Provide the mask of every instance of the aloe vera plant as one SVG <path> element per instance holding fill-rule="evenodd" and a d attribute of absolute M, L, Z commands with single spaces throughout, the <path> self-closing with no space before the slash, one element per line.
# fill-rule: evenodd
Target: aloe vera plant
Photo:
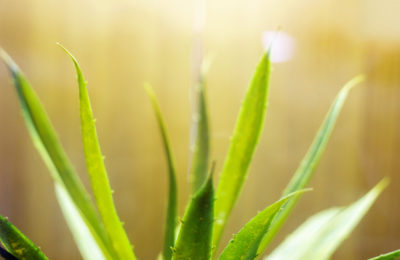
<path fill-rule="evenodd" d="M 307 191 L 306 187 L 326 146 L 338 116 L 350 89 L 362 80 L 360 76 L 349 81 L 339 93 L 332 105 L 313 142 L 293 177 L 284 191 L 281 198 L 261 211 L 239 231 L 218 255 L 219 242 L 229 217 L 248 175 L 248 170 L 262 130 L 267 107 L 271 64 L 268 52 L 263 55 L 252 79 L 241 107 L 229 148 L 218 183 L 214 192 L 214 183 L 218 175 L 214 173 L 214 165 L 210 168 L 209 147 L 209 124 L 205 93 L 204 76 L 199 83 L 198 96 L 198 120 L 195 125 L 196 135 L 190 169 L 190 181 L 192 185 L 192 194 L 181 221 L 178 221 L 177 204 L 178 191 L 174 158 L 168 137 L 167 128 L 155 94 L 148 84 L 146 88 L 155 112 L 160 131 L 167 160 L 169 185 L 168 204 L 165 224 L 164 245 L 160 257 L 166 260 L 173 259 L 177 260 L 186 259 L 198 260 L 216 258 L 223 260 L 232 259 L 255 259 L 261 256 L 285 221 L 302 194 Z M 10 70 L 28 130 L 35 145 L 49 169 L 54 182 L 56 195 L 64 216 L 83 258 L 88 259 L 118 259 L 123 260 L 136 259 L 132 246 L 115 209 L 112 193 L 98 140 L 87 88 L 80 66 L 71 53 L 62 47 L 72 60 L 77 76 L 79 91 L 82 142 L 95 203 L 89 199 L 89 195 L 71 164 L 39 99 L 24 75 L 15 63 L 4 51 L 0 49 L 0 55 Z M 355 227 L 387 184 L 388 180 L 383 180 L 362 198 L 347 207 L 330 209 L 317 214 L 305 223 L 265 259 L 329 259 L 333 252 Z M 0 256 L 6 259 L 47 259 L 44 253 L 20 231 L 4 217 L 0 216 Z M 392 259 L 400 254 L 398 250 L 372 259 Z"/>

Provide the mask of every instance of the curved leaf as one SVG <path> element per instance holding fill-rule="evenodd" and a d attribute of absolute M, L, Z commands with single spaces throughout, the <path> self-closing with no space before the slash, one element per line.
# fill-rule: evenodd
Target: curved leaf
<path fill-rule="evenodd" d="M 90 200 L 89 196 L 65 153 L 63 148 L 57 137 L 52 125 L 40 101 L 35 92 L 23 74 L 14 62 L 4 51 L 0 50 L 0 56 L 5 62 L 10 70 L 19 99 L 22 112 L 24 118 L 30 135 L 34 144 L 50 171 L 55 182 L 64 188 L 71 200 L 75 205 L 79 212 L 81 217 L 101 249 L 108 259 L 115 259 L 115 254 L 108 237 L 100 220 L 94 206 Z"/>
<path fill-rule="evenodd" d="M 362 76 L 355 77 L 347 83 L 345 85 L 338 94 L 326 116 L 314 140 L 287 187 L 283 192 L 283 196 L 305 187 L 310 179 L 315 170 L 324 151 L 335 125 L 336 121 L 351 88 L 362 81 L 365 78 Z M 271 230 L 263 239 L 257 254 L 262 254 L 285 221 L 296 204 L 300 196 L 297 196 L 284 205 L 282 209 L 275 217 L 271 226 Z"/>
<path fill-rule="evenodd" d="M 169 178 L 169 189 L 168 204 L 166 220 L 165 227 L 165 235 L 163 252 L 163 256 L 165 260 L 169 260 L 172 256 L 172 252 L 171 248 L 173 248 L 175 243 L 175 239 L 177 222 L 177 194 L 176 173 L 171 149 L 164 120 L 156 97 L 154 92 L 148 83 L 145 88 L 151 100 L 160 130 L 164 147 L 165 153 L 167 158 Z"/>
<path fill-rule="evenodd" d="M 102 220 L 106 231 L 117 254 L 124 260 L 135 259 L 132 246 L 120 220 L 115 207 L 112 196 L 112 192 L 104 163 L 103 156 L 101 152 L 91 106 L 85 80 L 84 80 L 82 72 L 78 63 L 74 56 L 60 44 L 58 45 L 69 55 L 73 62 L 76 70 L 79 88 L 80 110 L 81 127 L 82 139 L 87 168 L 90 178 L 91 185 Z"/>
<path fill-rule="evenodd" d="M 234 260 L 238 259 L 245 260 L 253 260 L 257 255 L 257 251 L 260 243 L 262 239 L 268 231 L 271 223 L 271 221 L 276 214 L 281 209 L 282 205 L 294 196 L 308 190 L 302 190 L 297 192 L 290 194 L 269 206 L 259 213 L 244 226 L 234 237 L 229 243 L 220 256 L 219 260 Z"/>
<path fill-rule="evenodd" d="M 349 235 L 357 225 L 372 205 L 381 192 L 387 186 L 388 182 L 385 178 L 359 200 L 348 206 L 343 208 L 335 208 L 326 210 L 319 213 L 310 218 L 294 232 L 277 248 L 264 260 L 292 259 L 290 260 L 320 260 L 329 259 L 334 252 L 339 246 Z"/>
<path fill-rule="evenodd" d="M 173 250 L 173 260 L 207 260 L 211 257 L 212 241 L 213 215 L 214 193 L 212 181 L 212 172 L 208 180 L 193 196 L 185 212 L 177 239 L 175 248 Z"/>
<path fill-rule="evenodd" d="M 248 169 L 262 129 L 266 111 L 269 86 L 270 62 L 268 52 L 262 58 L 257 68 L 243 102 L 239 114 L 227 156 L 223 168 L 216 193 L 215 214 L 216 221 L 214 225 L 213 236 L 213 246 L 217 246 L 228 218 L 236 201 L 246 179 Z"/>
<path fill-rule="evenodd" d="M 8 219 L 0 215 L 0 241 L 8 252 L 14 256 L 21 260 L 28 260 L 32 259 L 39 260 L 46 260 L 48 259 L 38 247 L 13 225 L 8 221 Z"/>

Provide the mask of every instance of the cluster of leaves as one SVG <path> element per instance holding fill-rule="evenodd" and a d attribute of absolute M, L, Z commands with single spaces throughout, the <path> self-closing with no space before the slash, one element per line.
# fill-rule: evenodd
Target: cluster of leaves
<path fill-rule="evenodd" d="M 177 222 L 177 189 L 175 167 L 165 123 L 156 97 L 150 86 L 146 88 L 152 102 L 159 126 L 168 163 L 169 188 L 168 203 L 166 218 L 164 247 L 160 259 L 209 259 L 217 257 L 219 242 L 225 226 L 246 179 L 249 166 L 263 128 L 268 98 L 270 67 L 269 54 L 265 53 L 260 61 L 243 101 L 217 187 L 214 193 L 213 177 L 214 166 L 210 167 L 209 152 L 209 127 L 205 94 L 204 77 L 199 80 L 197 88 L 197 114 L 194 126 L 195 132 L 191 169 L 192 194 L 181 222 Z M 71 164 L 38 97 L 19 68 L 7 54 L 1 50 L 0 55 L 7 65 L 11 73 L 27 127 L 35 145 L 50 170 L 54 183 L 57 198 L 65 218 L 83 258 L 88 259 L 119 259 L 123 260 L 136 259 L 133 249 L 115 209 L 111 190 L 98 140 L 86 84 L 77 61 L 68 51 L 64 49 L 71 58 L 76 69 L 79 91 L 81 127 L 85 158 L 95 202 L 91 201 L 89 195 Z M 241 229 L 226 246 L 218 257 L 222 260 L 233 259 L 257 259 L 263 254 L 303 193 L 309 190 L 305 188 L 313 173 L 325 148 L 338 116 L 350 89 L 363 79 L 357 76 L 346 84 L 335 99 L 306 155 L 279 200 L 262 210 Z M 349 234 L 368 210 L 387 184 L 387 180 L 383 180 L 369 192 L 350 206 L 325 210 L 310 218 L 291 235 L 265 259 L 329 259 L 333 252 Z M 6 259 L 47 259 L 43 252 L 4 217 L 0 216 L 0 241 L 4 249 L 0 247 L 0 256 Z M 372 259 L 394 259 L 400 252 L 396 251 Z"/>

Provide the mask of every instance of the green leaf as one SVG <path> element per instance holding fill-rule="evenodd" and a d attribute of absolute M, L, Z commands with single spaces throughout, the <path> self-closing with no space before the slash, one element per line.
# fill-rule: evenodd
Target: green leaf
<path fill-rule="evenodd" d="M 398 250 L 397 250 L 390 252 L 386 254 L 380 255 L 376 257 L 370 258 L 370 260 L 394 260 L 400 258 L 400 249 Z"/>
<path fill-rule="evenodd" d="M 40 101 L 35 92 L 23 74 L 14 62 L 4 51 L 0 50 L 0 55 L 7 65 L 12 75 L 14 81 L 14 85 L 17 92 L 25 121 L 30 135 L 34 144 L 50 171 L 55 183 L 64 188 L 66 192 L 78 210 L 81 217 L 101 249 L 108 259 L 116 259 L 114 252 L 108 237 L 86 190 L 77 175 L 65 153 L 63 148 L 58 139 L 51 123 Z"/>
<path fill-rule="evenodd" d="M 172 256 L 172 252 L 171 248 L 173 248 L 175 243 L 175 239 L 177 222 L 177 191 L 176 174 L 173 157 L 167 132 L 165 124 L 158 102 L 155 94 L 150 85 L 146 84 L 145 88 L 149 96 L 152 103 L 160 130 L 161 134 L 168 165 L 169 189 L 167 213 L 165 227 L 165 235 L 163 251 L 163 256 L 165 260 L 169 260 Z"/>
<path fill-rule="evenodd" d="M 81 129 L 82 139 L 87 168 L 90 178 L 92 188 L 96 202 L 98 208 L 106 231 L 116 252 L 120 257 L 120 259 L 135 259 L 132 246 L 120 220 L 115 207 L 112 196 L 112 192 L 106 170 L 98 139 L 95 122 L 85 81 L 82 72 L 78 63 L 74 56 L 60 44 L 58 45 L 69 55 L 72 60 L 76 70 L 79 89 L 80 109 Z"/>
<path fill-rule="evenodd" d="M 214 166 L 213 165 L 209 179 L 203 185 L 193 196 L 190 203 L 188 205 L 185 212 L 177 239 L 175 248 L 173 250 L 173 260 L 207 260 L 211 258 L 212 240 L 213 217 L 214 207 L 213 209 L 214 200 L 214 193 L 212 181 L 212 178 Z"/>
<path fill-rule="evenodd" d="M 78 210 L 72 201 L 66 190 L 63 186 L 56 184 L 55 189 L 58 201 L 69 228 L 70 229 L 77 246 L 84 260 L 103 260 L 108 259 L 103 253 L 99 246 L 95 240 L 87 226 L 81 217 Z"/>
<path fill-rule="evenodd" d="M 369 209 L 382 191 L 387 186 L 388 182 L 385 178 L 365 195 L 357 201 L 347 207 L 330 209 L 320 212 L 309 219 L 294 232 L 277 248 L 272 252 L 270 256 L 266 257 L 265 260 L 292 259 L 290 260 L 320 260 L 329 259 L 334 252 L 339 246 L 349 235 Z"/>
<path fill-rule="evenodd" d="M 365 78 L 362 76 L 357 76 L 348 82 L 341 90 L 336 97 L 321 126 L 307 153 L 283 193 L 284 196 L 305 187 L 308 183 L 318 164 L 333 130 L 338 116 L 341 110 L 349 92 L 352 87 L 361 82 Z M 271 226 L 271 230 L 263 239 L 257 254 L 262 254 L 281 227 L 291 212 L 300 197 L 300 195 L 285 204 L 280 212 L 275 217 Z"/>
<path fill-rule="evenodd" d="M 253 260 L 257 255 L 257 251 L 260 243 L 265 234 L 268 232 L 271 222 L 271 221 L 278 211 L 281 209 L 282 205 L 294 196 L 307 190 L 302 190 L 297 192 L 290 194 L 269 206 L 259 213 L 245 225 L 233 239 L 229 243 L 222 253 L 219 259 L 222 260 L 234 260 L 238 259 L 245 260 Z"/>
<path fill-rule="evenodd" d="M 39 260 L 46 260 L 48 259 L 39 248 L 20 231 L 13 225 L 8 221 L 8 219 L 0 215 L 0 241 L 6 250 L 10 253 L 16 257 L 21 260 L 28 260 L 32 259 Z"/>
<path fill-rule="evenodd" d="M 248 169 L 262 129 L 266 111 L 269 85 L 270 63 L 268 52 L 262 58 L 257 68 L 243 102 L 239 114 L 227 156 L 225 161 L 216 193 L 215 214 L 216 221 L 214 225 L 213 236 L 213 244 L 216 248 L 217 246 L 228 218 L 236 201 L 246 179 Z"/>
<path fill-rule="evenodd" d="M 205 89 L 205 75 L 206 67 L 203 63 L 203 68 L 200 74 L 200 77 L 195 88 L 195 94 L 197 99 L 196 104 L 197 109 L 194 112 L 193 119 L 192 132 L 192 138 L 190 150 L 193 152 L 190 165 L 191 169 L 190 174 L 190 180 L 192 187 L 192 193 L 194 194 L 202 185 L 205 181 L 207 177 L 207 173 L 209 165 L 209 152 L 210 148 L 209 141 L 209 126 L 207 109 Z"/>

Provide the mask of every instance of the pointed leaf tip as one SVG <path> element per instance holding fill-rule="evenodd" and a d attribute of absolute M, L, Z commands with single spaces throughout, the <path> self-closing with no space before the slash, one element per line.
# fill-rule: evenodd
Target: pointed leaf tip
<path fill-rule="evenodd" d="M 310 147 L 283 193 L 285 195 L 296 190 L 304 187 L 308 183 L 314 172 L 326 147 L 327 144 L 335 125 L 337 119 L 347 97 L 350 89 L 352 88 L 364 80 L 364 75 L 358 75 L 347 82 L 339 92 L 333 102 Z M 297 197 L 285 204 L 280 212 L 276 215 L 271 227 L 271 231 L 264 237 L 259 249 L 259 254 L 262 254 L 288 217 L 297 202 L 299 197 Z"/>
<path fill-rule="evenodd" d="M 353 203 L 346 207 L 328 209 L 318 213 L 307 220 L 267 257 L 263 260 L 288 259 L 294 260 L 311 259 L 325 260 L 329 259 L 334 252 L 340 245 L 350 234 L 368 211 L 382 191 L 388 184 L 386 177 L 367 193 L 362 197 Z"/>
<path fill-rule="evenodd" d="M 261 134 L 264 124 L 267 107 L 269 87 L 269 80 L 271 64 L 269 58 L 269 54 L 265 53 L 258 64 L 241 106 L 226 158 L 224 163 L 216 191 L 216 195 L 218 199 L 215 204 L 215 217 L 217 220 L 214 225 L 213 236 L 213 244 L 217 247 L 227 221 L 245 182 L 250 164 Z"/>
<path fill-rule="evenodd" d="M 163 144 L 168 166 L 168 175 L 169 181 L 168 202 L 166 218 L 165 231 L 164 243 L 163 252 L 163 256 L 165 260 L 170 260 L 172 256 L 171 246 L 173 248 L 175 244 L 175 239 L 177 220 L 177 192 L 178 194 L 176 179 L 176 174 L 175 165 L 166 127 L 157 98 L 154 92 L 149 83 L 145 82 L 144 87 L 149 97 L 153 107 L 162 138 Z"/>
<path fill-rule="evenodd" d="M 18 66 L 8 54 L 5 50 L 0 47 L 0 57 L 6 65 L 12 74 L 17 74 L 18 70 L 19 72 L 19 68 Z"/>
<path fill-rule="evenodd" d="M 96 128 L 88 91 L 86 87 L 86 82 L 77 61 L 71 53 L 60 44 L 58 44 L 70 57 L 75 67 L 79 90 L 80 111 L 81 125 L 81 133 L 87 169 L 96 203 L 98 209 L 106 232 L 109 238 L 110 242 L 120 259 L 136 259 L 132 250 L 132 246 L 124 229 L 120 220 L 113 201 L 112 192 L 109 181 L 106 168 L 104 162 L 104 157 L 102 154 Z"/>
<path fill-rule="evenodd" d="M 349 81 L 347 82 L 343 88 L 344 89 L 348 91 L 349 91 L 357 85 L 364 81 L 365 81 L 366 77 L 364 74 L 360 74 L 354 77 Z"/>
<path fill-rule="evenodd" d="M 80 216 L 90 231 L 94 240 L 98 243 L 105 255 L 109 256 L 110 260 L 114 254 L 101 222 L 93 205 L 90 200 L 90 198 L 68 158 L 60 142 L 48 116 L 36 93 L 22 72 L 9 56 L 5 52 L 1 52 L 1 57 L 6 63 L 10 70 L 14 82 L 14 86 L 18 96 L 22 110 L 22 114 L 34 144 L 48 167 L 53 178 L 56 184 L 63 188 L 78 209 Z M 66 218 L 70 217 L 65 215 Z"/>
<path fill-rule="evenodd" d="M 85 83 L 88 83 L 83 80 L 83 76 L 80 74 L 82 73 L 81 69 L 77 60 L 71 52 L 60 43 L 58 41 L 56 44 L 71 58 L 73 62 L 78 75 L 78 80 L 82 80 L 82 83 L 87 84 Z"/>
<path fill-rule="evenodd" d="M 150 98 L 151 98 L 155 97 L 155 93 L 150 83 L 146 82 L 144 82 L 143 85 L 143 87 Z"/>
<path fill-rule="evenodd" d="M 193 195 L 202 185 L 206 181 L 209 167 L 210 141 L 209 132 L 210 124 L 208 116 L 208 112 L 206 94 L 206 85 L 205 81 L 208 66 L 205 61 L 203 61 L 200 70 L 201 70 L 199 75 L 197 75 L 196 84 L 193 89 L 194 99 L 194 105 L 192 113 L 192 118 L 190 136 L 190 150 L 191 152 L 189 162 L 189 181 L 191 185 L 191 191 Z"/>

